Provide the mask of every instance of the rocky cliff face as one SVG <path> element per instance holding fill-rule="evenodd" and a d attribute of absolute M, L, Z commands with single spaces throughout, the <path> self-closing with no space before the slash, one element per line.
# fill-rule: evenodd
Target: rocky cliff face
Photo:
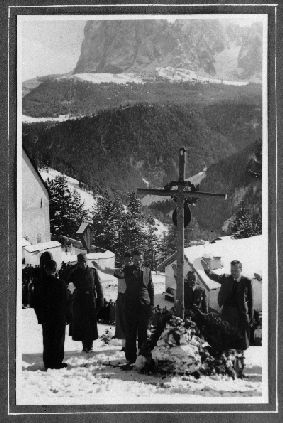
<path fill-rule="evenodd" d="M 255 24 L 250 27 L 242 28 L 238 26 L 223 26 L 219 20 L 177 20 L 173 23 L 163 20 L 120 20 L 118 21 L 90 21 L 86 23 L 80 57 L 74 71 L 76 73 L 85 73 L 89 72 L 102 73 L 114 73 L 131 72 L 150 75 L 155 75 L 158 68 L 170 67 L 187 69 L 202 74 L 217 76 L 217 64 L 218 58 L 222 53 L 221 78 L 225 73 L 226 54 L 234 59 L 232 72 L 235 79 L 250 78 L 259 74 L 261 66 L 261 51 L 262 37 L 261 24 Z M 228 73 L 231 75 L 231 68 Z"/>

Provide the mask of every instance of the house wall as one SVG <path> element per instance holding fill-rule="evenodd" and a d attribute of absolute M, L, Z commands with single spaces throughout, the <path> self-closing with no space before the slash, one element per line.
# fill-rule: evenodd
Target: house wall
<path fill-rule="evenodd" d="M 219 288 L 211 290 L 208 292 L 207 293 L 209 300 L 209 307 L 211 310 L 212 311 L 220 312 L 221 310 L 218 304 L 218 297 L 220 286 Z"/>
<path fill-rule="evenodd" d="M 40 263 L 40 257 L 42 253 L 47 251 L 51 253 L 53 260 L 55 260 L 57 264 L 57 270 L 59 270 L 61 266 L 62 258 L 62 253 L 61 246 L 59 246 L 54 248 L 46 249 L 43 251 L 38 251 L 32 252 L 32 253 L 25 250 L 24 255 L 25 261 L 25 265 L 30 264 L 33 266 L 39 265 Z"/>
<path fill-rule="evenodd" d="M 259 281 L 255 279 L 253 279 L 252 282 L 253 293 L 253 297 L 254 309 L 261 312 L 262 310 L 262 281 Z"/>
<path fill-rule="evenodd" d="M 170 288 L 176 289 L 176 280 L 175 276 L 176 272 L 176 261 L 174 261 L 174 262 L 166 266 L 165 271 L 165 289 Z M 184 266 L 184 275 L 186 275 L 188 271 L 193 270 L 186 260 L 185 259 Z"/>
<path fill-rule="evenodd" d="M 22 157 L 22 237 L 28 239 L 31 244 L 46 242 L 50 241 L 49 201 L 49 196 L 41 180 L 24 151 L 23 150 Z"/>
<path fill-rule="evenodd" d="M 211 310 L 219 312 L 220 310 L 219 306 L 218 305 L 218 296 L 219 288 L 214 290 L 209 290 L 206 285 L 204 285 L 201 278 L 197 275 L 197 283 L 205 289 L 208 300 L 208 305 Z M 176 280 L 174 274 L 175 276 L 176 268 L 176 261 L 166 266 L 165 271 L 165 282 L 166 290 L 168 287 L 176 290 Z M 184 275 L 186 275 L 188 271 L 194 271 L 193 267 L 185 260 L 184 267 Z"/>
<path fill-rule="evenodd" d="M 100 267 L 101 267 L 102 271 L 107 268 L 110 269 L 114 269 L 115 267 L 115 256 L 113 253 L 113 256 L 104 257 L 100 255 L 99 257 L 95 258 L 88 258 L 87 256 L 87 264 L 89 267 L 93 267 L 92 261 L 95 260 L 93 261 L 97 262 Z"/>

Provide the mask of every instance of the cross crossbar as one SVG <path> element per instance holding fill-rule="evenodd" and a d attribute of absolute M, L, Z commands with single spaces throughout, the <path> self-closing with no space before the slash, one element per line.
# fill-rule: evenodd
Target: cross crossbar
<path fill-rule="evenodd" d="M 174 190 L 154 189 L 137 189 L 137 193 L 140 194 L 148 194 L 160 196 L 168 196 L 168 197 L 176 195 L 180 195 L 180 191 L 178 190 Z M 217 197 L 227 199 L 227 194 L 219 193 L 213 193 L 198 191 L 183 191 L 182 194 L 184 197 L 191 196 L 195 197 L 200 196 Z"/>

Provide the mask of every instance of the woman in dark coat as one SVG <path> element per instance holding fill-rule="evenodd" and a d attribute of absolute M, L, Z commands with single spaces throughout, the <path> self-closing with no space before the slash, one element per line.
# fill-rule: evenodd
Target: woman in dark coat
<path fill-rule="evenodd" d="M 83 351 L 88 352 L 92 350 L 94 340 L 98 338 L 97 319 L 97 314 L 99 310 L 103 305 L 103 293 L 101 284 L 96 269 L 87 267 L 86 262 L 86 257 L 82 254 L 78 254 L 78 262 L 76 266 L 69 276 L 69 282 L 73 282 L 75 289 L 73 296 L 72 307 L 72 315 L 70 327 L 70 334 L 75 341 L 82 341 L 83 347 Z"/>

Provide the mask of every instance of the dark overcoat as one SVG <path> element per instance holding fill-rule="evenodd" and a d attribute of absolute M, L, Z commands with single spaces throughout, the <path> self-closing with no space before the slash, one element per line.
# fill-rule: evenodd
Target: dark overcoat
<path fill-rule="evenodd" d="M 68 298 L 66 285 L 65 282 L 51 275 L 50 276 L 46 275 L 44 282 L 44 297 L 42 301 L 42 323 L 50 322 L 54 322 L 54 324 L 61 324 L 65 325 L 67 322 L 67 298 Z"/>
<path fill-rule="evenodd" d="M 98 338 L 97 319 L 97 314 L 99 310 L 103 305 L 103 291 L 96 269 L 92 268 L 81 269 L 76 266 L 69 276 L 69 282 L 73 282 L 76 288 L 73 295 L 72 304 L 72 314 L 70 326 L 70 334 L 75 341 L 94 340 Z"/>
<path fill-rule="evenodd" d="M 208 276 L 212 279 L 220 283 L 221 285 L 218 297 L 219 306 L 223 308 L 221 313 L 223 320 L 227 321 L 234 327 L 238 328 L 243 338 L 243 343 L 242 348 L 245 349 L 249 347 L 249 327 L 253 317 L 253 299 L 252 284 L 251 280 L 241 275 L 239 282 L 234 281 L 231 275 L 218 275 L 207 271 Z"/>

